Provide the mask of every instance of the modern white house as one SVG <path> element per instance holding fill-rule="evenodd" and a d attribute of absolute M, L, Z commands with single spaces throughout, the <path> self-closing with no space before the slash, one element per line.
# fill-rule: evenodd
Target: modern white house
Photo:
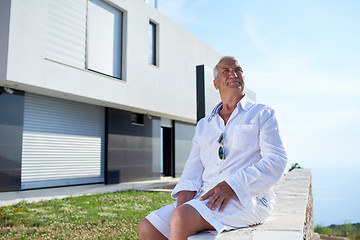
<path fill-rule="evenodd" d="M 0 191 L 13 191 L 37 188 L 96 183 L 112 183 L 156 179 L 162 176 L 178 176 L 182 171 L 189 152 L 196 122 L 214 107 L 219 99 L 212 85 L 212 68 L 220 58 L 221 54 L 157 10 L 155 5 L 143 0 L 0 0 Z M 248 90 L 248 95 L 254 99 L 256 94 Z"/>

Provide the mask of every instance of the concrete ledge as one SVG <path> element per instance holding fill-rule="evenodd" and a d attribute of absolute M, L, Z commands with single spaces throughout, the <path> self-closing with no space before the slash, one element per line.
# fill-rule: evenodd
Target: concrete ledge
<path fill-rule="evenodd" d="M 311 180 L 311 171 L 308 169 L 296 169 L 286 174 L 283 178 L 274 188 L 277 196 L 275 206 L 271 215 L 267 221 L 261 225 L 253 227 L 245 228 L 221 233 L 217 236 L 210 232 L 203 232 L 192 236 L 187 239 L 192 240 L 228 240 L 232 239 L 245 240 L 309 240 L 313 239 L 313 226 L 312 203 Z"/>

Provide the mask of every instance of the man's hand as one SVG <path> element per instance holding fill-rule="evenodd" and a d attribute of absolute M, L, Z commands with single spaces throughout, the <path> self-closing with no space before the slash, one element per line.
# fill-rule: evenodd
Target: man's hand
<path fill-rule="evenodd" d="M 197 191 L 180 191 L 179 194 L 177 201 L 177 206 L 179 206 L 184 203 L 191 200 L 195 196 L 196 192 Z"/>
<path fill-rule="evenodd" d="M 209 198 L 210 198 L 206 205 L 212 210 L 216 210 L 220 205 L 219 211 L 222 212 L 235 194 L 235 193 L 231 187 L 224 181 L 218 184 L 201 197 L 200 200 L 205 200 Z"/>

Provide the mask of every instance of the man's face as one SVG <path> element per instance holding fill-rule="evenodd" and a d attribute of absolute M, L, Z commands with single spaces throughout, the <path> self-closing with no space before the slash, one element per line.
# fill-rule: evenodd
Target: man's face
<path fill-rule="evenodd" d="M 217 70 L 218 72 L 217 79 L 214 80 L 214 85 L 217 90 L 222 91 L 227 89 L 236 88 L 244 90 L 244 82 L 242 69 L 240 65 L 236 60 L 229 58 L 230 59 L 225 59 L 218 64 Z"/>

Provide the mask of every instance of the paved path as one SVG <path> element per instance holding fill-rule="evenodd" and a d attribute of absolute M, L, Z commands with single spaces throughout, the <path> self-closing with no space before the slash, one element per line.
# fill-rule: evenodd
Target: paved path
<path fill-rule="evenodd" d="M 105 193 L 109 192 L 124 191 L 132 189 L 143 190 L 141 189 L 154 188 L 169 185 L 176 184 L 179 179 L 177 178 L 169 178 L 165 177 L 158 180 L 135 182 L 124 183 L 107 185 L 103 184 L 93 184 L 76 186 L 64 187 L 51 188 L 43 189 L 29 190 L 10 192 L 0 192 L 0 206 L 6 206 L 15 204 L 21 201 L 35 202 L 54 199 L 59 199 L 71 196 L 79 196 L 89 194 Z"/>

